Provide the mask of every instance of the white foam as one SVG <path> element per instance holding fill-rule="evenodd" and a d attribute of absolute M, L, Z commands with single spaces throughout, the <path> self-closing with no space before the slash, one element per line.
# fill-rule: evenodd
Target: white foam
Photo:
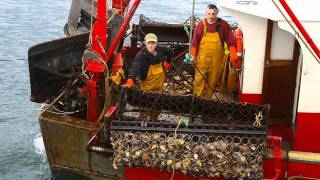
<path fill-rule="evenodd" d="M 45 154 L 45 149 L 42 136 L 41 133 L 38 133 L 34 139 L 34 142 L 33 143 L 37 154 Z"/>

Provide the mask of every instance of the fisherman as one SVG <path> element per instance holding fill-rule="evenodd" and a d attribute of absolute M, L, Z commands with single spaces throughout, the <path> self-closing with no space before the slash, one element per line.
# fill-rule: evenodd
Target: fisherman
<path fill-rule="evenodd" d="M 212 99 L 213 92 L 216 88 L 221 78 L 222 73 L 225 62 L 224 61 L 224 42 L 229 47 L 231 63 L 234 63 L 237 58 L 236 50 L 235 45 L 236 45 L 234 36 L 231 28 L 229 24 L 224 20 L 217 17 L 218 13 L 218 9 L 214 4 L 209 4 L 206 9 L 206 18 L 199 22 L 197 25 L 193 36 L 191 52 L 185 56 L 187 62 L 193 61 L 196 67 L 195 72 L 194 88 L 193 93 L 197 96 L 208 99 Z"/>
<path fill-rule="evenodd" d="M 172 61 L 173 52 L 170 48 L 159 46 L 157 45 L 158 39 L 156 35 L 152 33 L 150 33 L 145 36 L 144 40 L 145 47 L 140 50 L 136 56 L 129 71 L 128 78 L 127 82 L 123 86 L 127 88 L 132 88 L 134 85 L 134 81 L 138 76 L 140 79 L 140 89 L 143 91 L 150 91 L 161 92 L 164 88 L 165 75 L 165 71 L 169 71 L 170 67 L 171 59 Z M 141 112 L 140 116 L 143 120 L 141 126 L 145 127 L 150 119 L 157 119 L 160 113 L 151 111 L 153 112 Z"/>
<path fill-rule="evenodd" d="M 164 87 L 165 75 L 165 71 L 169 71 L 170 67 L 171 60 L 173 56 L 173 52 L 170 48 L 162 46 L 157 46 L 158 39 L 156 35 L 152 33 L 150 33 L 145 36 L 144 41 L 145 47 L 140 50 L 136 56 L 129 71 L 128 76 L 128 80 L 123 86 L 127 88 L 132 88 L 134 85 L 134 81 L 138 76 L 140 79 L 140 89 L 144 91 L 152 91 L 161 92 Z"/>
<path fill-rule="evenodd" d="M 226 61 L 225 65 L 224 66 L 223 74 L 221 80 L 219 91 L 219 93 L 223 93 L 224 97 L 226 98 L 230 97 L 237 98 L 239 94 L 239 75 L 241 68 L 242 61 L 243 55 L 243 38 L 242 31 L 238 24 L 235 23 L 230 26 L 232 27 L 235 38 L 236 44 L 237 58 L 233 63 L 230 67 L 230 65 L 228 57 L 230 56 L 230 52 L 227 50 L 225 51 L 225 55 L 224 57 Z M 225 44 L 225 50 L 227 47 L 226 42 Z"/>

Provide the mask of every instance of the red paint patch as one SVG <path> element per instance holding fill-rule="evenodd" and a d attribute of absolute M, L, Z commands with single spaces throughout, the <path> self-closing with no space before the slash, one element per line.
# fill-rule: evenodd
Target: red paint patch
<path fill-rule="evenodd" d="M 292 146 L 294 142 L 294 136 L 293 131 L 291 127 L 283 126 L 269 126 L 268 129 L 268 135 L 282 137 L 282 140 L 287 141 L 289 141 Z"/>
<path fill-rule="evenodd" d="M 125 168 L 125 172 L 124 172 L 126 180 L 170 180 L 171 178 L 172 172 L 164 172 L 159 170 L 148 168 Z M 173 180 L 217 180 L 225 180 L 222 178 L 209 178 L 203 177 L 187 176 L 179 173 L 175 173 Z"/>
<path fill-rule="evenodd" d="M 263 102 L 262 94 L 240 94 L 240 100 L 241 102 L 245 102 L 255 104 L 262 104 Z"/>
<path fill-rule="evenodd" d="M 320 173 L 319 168 L 320 170 L 320 164 L 311 164 L 305 163 L 293 162 L 289 162 L 288 167 L 288 171 L 287 176 L 288 178 L 294 176 L 302 176 L 308 178 L 306 177 L 313 178 L 320 178 Z M 298 178 L 301 179 L 305 179 L 303 178 Z"/>
<path fill-rule="evenodd" d="M 320 133 L 320 113 L 299 113 L 297 114 L 296 127 L 296 136 L 295 140 L 294 147 L 293 149 L 297 151 L 302 151 L 320 153 L 320 139 L 319 141 Z"/>

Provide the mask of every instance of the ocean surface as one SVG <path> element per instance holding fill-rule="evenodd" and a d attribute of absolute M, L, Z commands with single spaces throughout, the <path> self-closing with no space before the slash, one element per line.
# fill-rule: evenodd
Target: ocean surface
<path fill-rule="evenodd" d="M 29 100 L 30 92 L 29 75 L 27 57 L 28 48 L 39 43 L 63 37 L 63 27 L 66 22 L 68 16 L 71 0 L 1 0 L 0 3 L 0 180 L 11 180 L 20 179 L 27 180 L 50 179 L 79 179 L 79 177 L 63 175 L 56 176 L 52 176 L 48 164 L 38 122 L 38 117 L 40 105 L 33 103 Z M 139 14 L 143 13 L 148 17 L 154 20 L 166 22 L 179 23 L 184 21 L 191 16 L 191 8 L 192 0 L 143 0 L 137 11 L 133 21 L 137 21 Z M 205 8 L 208 3 L 218 3 L 218 0 L 213 1 L 205 0 L 197 0 L 196 5 L 195 12 L 197 16 L 203 17 Z M 221 14 L 226 19 L 231 19 L 231 17 Z"/>

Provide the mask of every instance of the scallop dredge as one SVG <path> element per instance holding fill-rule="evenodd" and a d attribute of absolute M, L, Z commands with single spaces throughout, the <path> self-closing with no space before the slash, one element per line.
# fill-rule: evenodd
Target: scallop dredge
<path fill-rule="evenodd" d="M 269 105 L 257 105 L 201 99 L 191 94 L 192 86 L 189 82 L 193 79 L 185 71 L 179 75 L 175 75 L 172 79 L 165 83 L 165 88 L 163 93 L 151 92 L 146 92 L 136 89 L 122 89 L 118 97 L 119 101 L 117 105 L 116 110 L 109 118 L 111 136 L 110 140 L 113 148 L 113 164 L 114 168 L 118 168 L 122 166 L 129 167 L 145 167 L 159 169 L 164 171 L 182 173 L 186 175 L 199 176 L 250 179 L 263 179 L 263 155 L 266 147 L 267 127 L 269 109 Z"/>

